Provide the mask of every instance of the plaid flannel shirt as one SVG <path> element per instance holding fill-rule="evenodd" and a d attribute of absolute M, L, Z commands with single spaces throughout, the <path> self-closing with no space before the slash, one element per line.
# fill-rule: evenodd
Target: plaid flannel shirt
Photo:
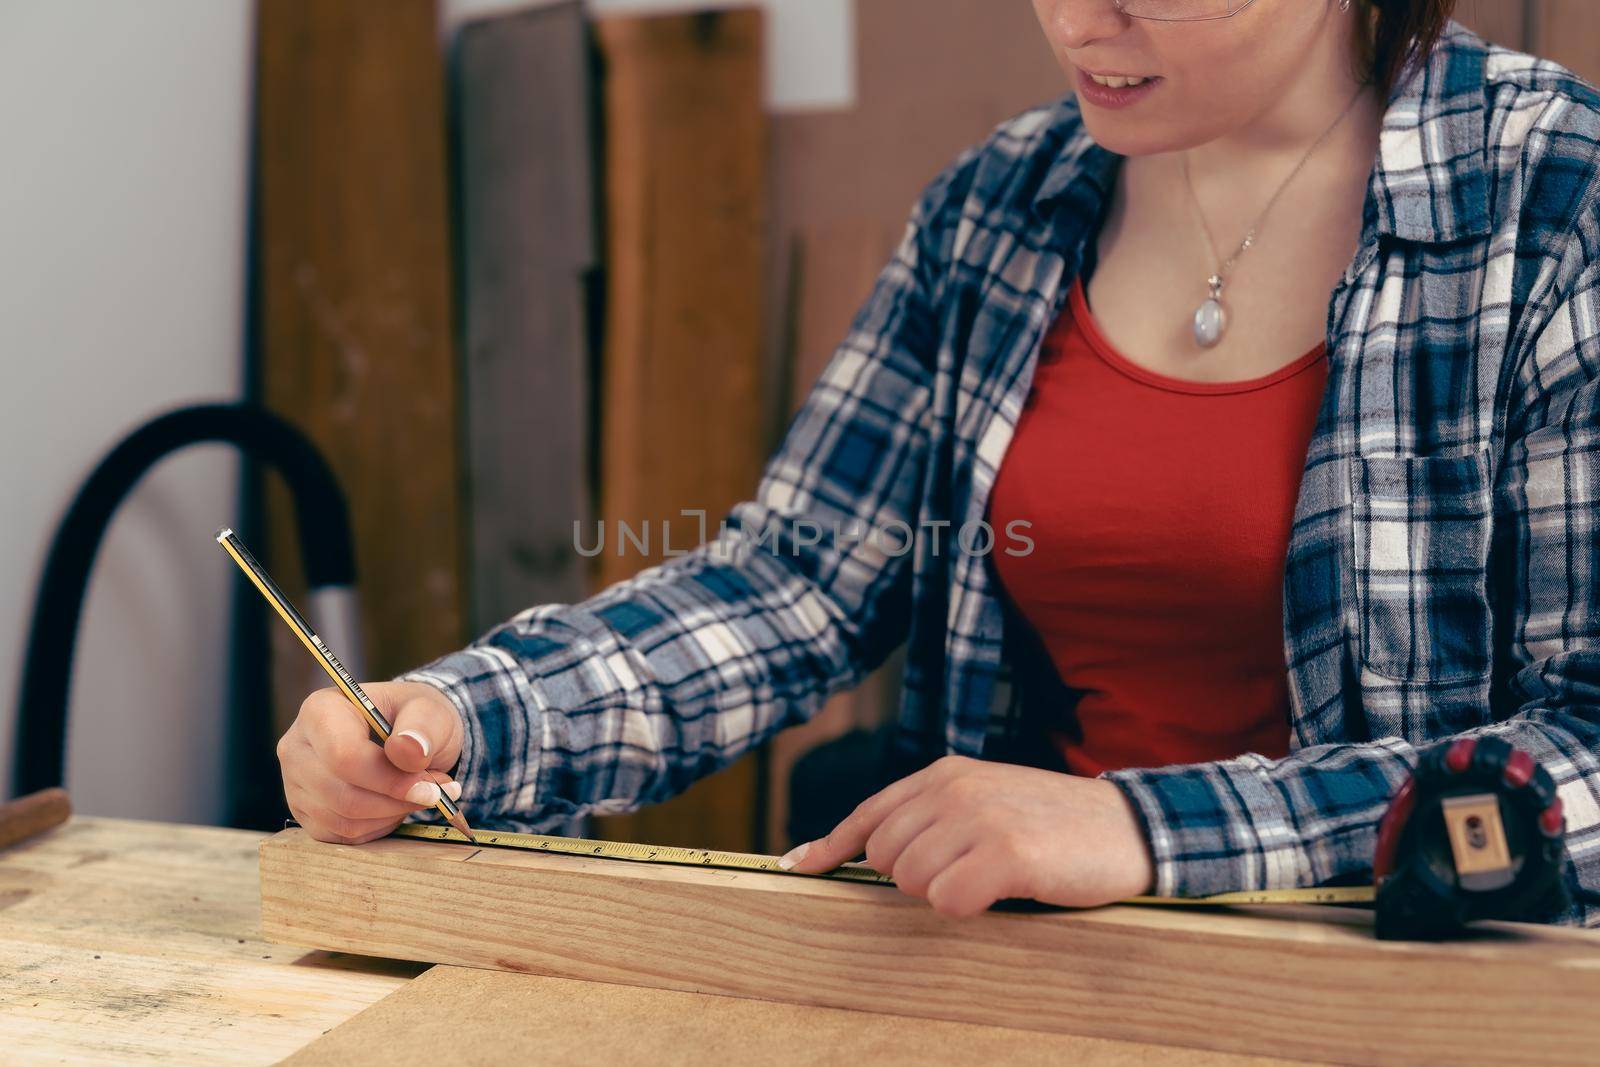
<path fill-rule="evenodd" d="M 1357 252 L 1331 295 L 1327 318 L 1328 382 L 1305 463 L 1284 571 L 1283 640 L 1292 706 L 1291 754 L 1107 773 L 1135 803 L 1154 853 L 1157 893 L 1177 895 L 1314 885 L 1368 875 L 1378 819 L 1423 745 L 1448 736 L 1495 734 L 1528 751 L 1556 778 L 1566 813 L 1573 923 L 1600 923 L 1600 235 L 1600 92 L 1560 65 L 1493 45 L 1452 21 L 1437 50 L 1389 97 Z M 902 240 L 764 471 L 754 498 L 734 506 L 708 542 L 577 603 L 531 606 L 468 645 L 400 678 L 439 685 L 464 717 L 463 803 L 484 822 L 546 831 L 588 812 L 619 812 L 666 798 L 815 712 L 831 693 L 855 684 L 904 642 L 908 651 L 896 744 L 907 770 L 949 753 L 996 757 L 1024 719 L 1011 623 L 985 554 L 950 550 L 948 533 L 980 519 L 1028 390 L 1037 350 L 1095 236 L 1121 158 L 1090 140 L 1071 94 L 1005 121 L 936 175 L 915 204 Z M 829 531 L 909 527 L 948 534 L 896 554 L 892 538 L 797 536 L 800 518 Z"/>

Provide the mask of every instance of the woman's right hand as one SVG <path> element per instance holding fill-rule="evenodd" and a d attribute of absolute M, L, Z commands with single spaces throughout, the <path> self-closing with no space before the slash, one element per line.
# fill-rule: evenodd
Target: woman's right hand
<path fill-rule="evenodd" d="M 318 840 L 356 845 L 389 834 L 407 814 L 436 805 L 440 787 L 454 800 L 460 797 L 460 785 L 449 778 L 460 754 L 464 729 L 454 705 L 438 688 L 419 682 L 362 682 L 362 689 L 393 726 L 393 734 L 383 746 L 375 741 L 363 716 L 336 687 L 315 690 L 302 704 L 296 719 L 277 745 L 287 803 L 294 818 Z"/>

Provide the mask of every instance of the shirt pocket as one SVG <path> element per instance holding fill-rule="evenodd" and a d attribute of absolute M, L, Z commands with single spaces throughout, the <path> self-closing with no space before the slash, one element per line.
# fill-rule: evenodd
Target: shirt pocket
<path fill-rule="evenodd" d="M 1398 456 L 1355 456 L 1352 466 L 1353 574 L 1359 621 L 1359 654 L 1366 670 L 1400 682 L 1451 683 L 1482 677 L 1489 670 L 1492 648 L 1492 611 L 1488 596 L 1488 570 L 1492 537 L 1493 503 L 1489 448 L 1462 455 Z"/>

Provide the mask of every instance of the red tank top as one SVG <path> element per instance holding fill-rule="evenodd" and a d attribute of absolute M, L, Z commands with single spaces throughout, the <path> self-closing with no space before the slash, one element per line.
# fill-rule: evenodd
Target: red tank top
<path fill-rule="evenodd" d="M 989 517 L 1002 545 L 1021 551 L 1005 524 L 1023 518 L 1034 547 L 1024 556 L 997 547 L 991 559 L 1003 590 L 1036 633 L 1075 702 L 1050 724 L 1052 738 L 1073 773 L 1225 759 L 1248 752 L 1280 757 L 1289 745 L 1289 704 L 1282 624 L 1282 586 L 1289 534 L 1303 465 L 1327 377 L 1323 343 L 1268 375 L 1232 382 L 1201 382 L 1170 377 L 1139 366 L 1114 350 L 1093 321 L 1080 281 L 1074 281 L 1065 307 L 1041 346 L 1033 382 L 989 500 Z"/>

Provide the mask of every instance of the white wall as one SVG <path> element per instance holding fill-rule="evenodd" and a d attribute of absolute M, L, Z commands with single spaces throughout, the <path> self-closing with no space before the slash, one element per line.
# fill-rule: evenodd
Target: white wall
<path fill-rule="evenodd" d="M 0 745 L 0 796 L 8 795 L 17 695 L 27 628 L 48 539 L 84 476 L 110 446 L 140 422 L 177 404 L 240 395 L 252 6 L 248 0 L 0 0 L 0 356 Z M 236 518 L 236 461 L 228 450 L 215 446 L 170 458 L 135 490 L 117 516 L 101 549 L 80 634 L 71 704 L 69 788 L 79 811 L 204 822 L 222 815 L 222 753 L 230 563 L 211 540 L 213 529 Z"/>

